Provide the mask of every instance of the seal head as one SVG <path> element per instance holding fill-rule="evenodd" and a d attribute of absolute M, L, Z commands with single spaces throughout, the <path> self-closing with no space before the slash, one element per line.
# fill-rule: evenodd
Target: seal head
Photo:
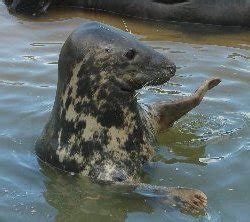
<path fill-rule="evenodd" d="M 143 163 L 151 158 L 153 153 L 148 128 L 142 117 L 139 104 L 136 99 L 136 91 L 146 85 L 157 85 L 165 83 L 175 74 L 176 68 L 173 62 L 150 47 L 140 42 L 130 34 L 101 23 L 91 22 L 80 27 L 69 36 L 61 50 L 58 67 L 59 71 L 56 97 L 51 117 L 45 128 L 41 138 L 37 141 L 36 150 L 39 157 L 43 160 L 64 170 L 82 173 L 98 180 L 121 181 L 132 181 L 138 174 Z"/>

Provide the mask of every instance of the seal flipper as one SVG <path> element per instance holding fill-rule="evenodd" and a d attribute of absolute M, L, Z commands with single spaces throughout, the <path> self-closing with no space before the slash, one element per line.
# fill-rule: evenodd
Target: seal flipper
<path fill-rule="evenodd" d="M 136 186 L 135 187 L 135 192 L 141 195 L 146 196 L 166 207 L 167 205 L 171 206 L 176 207 L 182 211 L 183 213 L 202 214 L 204 213 L 204 210 L 207 205 L 207 198 L 205 194 L 201 191 L 196 189 L 181 187 L 166 187 L 144 184 L 140 184 Z"/>
<path fill-rule="evenodd" d="M 203 82 L 203 84 L 196 90 L 194 94 L 187 98 L 177 101 L 175 101 L 171 103 L 165 103 L 165 102 L 158 104 L 153 105 L 153 107 L 157 112 L 159 119 L 158 124 L 159 122 L 159 131 L 163 131 L 167 129 L 173 125 L 173 123 L 186 114 L 194 108 L 199 105 L 203 98 L 206 92 L 219 84 L 222 81 L 218 78 L 213 78 Z"/>

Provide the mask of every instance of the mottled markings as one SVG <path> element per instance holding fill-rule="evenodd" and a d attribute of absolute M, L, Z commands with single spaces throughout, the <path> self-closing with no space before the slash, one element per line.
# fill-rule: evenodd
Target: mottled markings
<path fill-rule="evenodd" d="M 75 123 L 75 128 L 77 132 L 79 132 L 84 129 L 86 128 L 86 121 L 82 120 Z"/>
<path fill-rule="evenodd" d="M 151 146 L 145 142 L 147 137 L 144 131 L 144 126 L 140 117 L 140 113 L 136 111 L 137 105 L 131 107 L 120 104 L 113 105 L 112 99 L 117 97 L 112 87 L 115 87 L 109 82 L 115 79 L 110 77 L 108 72 L 95 69 L 89 67 L 89 61 L 80 61 L 73 69 L 71 77 L 62 94 L 62 100 L 60 114 L 61 127 L 58 133 L 58 148 L 56 152 L 61 163 L 81 170 L 82 174 L 93 176 L 97 179 L 104 180 L 123 180 L 132 181 L 143 163 L 148 159 L 152 153 Z"/>
<path fill-rule="evenodd" d="M 120 89 L 117 80 L 119 76 L 115 71 L 110 68 L 115 61 L 106 62 L 106 55 L 101 52 L 94 57 L 90 55 L 85 55 L 84 59 L 73 66 L 72 71 L 68 74 L 69 78 L 62 92 L 60 107 L 60 121 L 58 133 L 58 147 L 56 151 L 59 161 L 66 170 L 75 170 L 79 171 L 84 175 L 92 176 L 100 180 L 121 181 L 119 180 L 133 181 L 137 175 L 143 163 L 150 158 L 153 152 L 151 147 L 148 142 L 148 133 L 145 129 L 145 119 L 140 117 L 142 113 L 138 110 L 138 105 L 136 101 L 124 104 L 123 98 L 119 93 Z M 135 73 L 134 69 L 125 69 L 130 64 L 125 61 L 119 69 L 124 68 L 124 78 L 130 76 L 126 72 Z M 154 123 L 149 124 L 154 125 Z"/>

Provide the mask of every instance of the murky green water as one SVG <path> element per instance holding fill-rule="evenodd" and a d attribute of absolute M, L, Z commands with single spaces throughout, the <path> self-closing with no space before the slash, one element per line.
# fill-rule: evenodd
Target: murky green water
<path fill-rule="evenodd" d="M 250 211 L 250 107 L 250 31 L 236 29 L 197 25 L 164 24 L 142 21 L 99 13 L 63 9 L 51 11 L 44 17 L 35 19 L 9 15 L 3 3 L 0 0 L 0 160 L 0 221 L 25 221 L 141 221 L 200 221 L 245 222 L 249 221 Z M 56 88 L 58 55 L 63 42 L 74 28 L 90 19 L 107 23 L 138 35 L 140 39 L 161 52 L 169 55 L 178 67 L 177 75 L 167 84 L 161 87 L 150 87 L 141 92 L 140 99 L 146 102 L 175 99 L 190 94 L 204 79 L 214 76 L 218 76 L 223 79 L 222 84 L 209 93 L 200 106 L 176 123 L 168 133 L 160 136 L 160 142 L 154 162 L 145 168 L 145 181 L 152 184 L 171 186 L 187 186 L 203 190 L 209 198 L 209 205 L 205 216 L 195 217 L 183 214 L 176 210 L 162 207 L 130 191 L 128 187 L 92 184 L 87 178 L 79 178 L 75 176 L 68 176 L 39 164 L 34 153 L 34 143 L 44 127 L 52 107 Z"/>

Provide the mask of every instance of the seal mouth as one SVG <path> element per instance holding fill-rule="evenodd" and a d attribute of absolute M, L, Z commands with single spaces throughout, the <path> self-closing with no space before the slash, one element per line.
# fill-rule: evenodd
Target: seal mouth
<path fill-rule="evenodd" d="M 148 81 L 144 86 L 157 86 L 162 85 L 167 82 L 174 76 L 176 72 L 176 68 L 175 64 L 171 64 L 173 65 L 167 65 L 169 66 L 162 67 L 162 71 L 160 71 L 159 70 L 158 75 L 156 75 L 154 79 Z M 154 76 L 153 74 L 152 76 Z"/>
<path fill-rule="evenodd" d="M 147 86 L 157 86 L 162 85 L 167 82 L 174 76 L 176 71 L 176 67 L 175 65 L 171 65 L 163 68 L 165 69 L 157 72 L 154 71 L 156 70 L 150 70 L 150 75 L 149 72 L 147 74 L 143 73 L 137 73 L 137 77 L 132 78 L 126 81 L 125 80 L 117 79 L 118 83 L 118 85 L 117 85 L 122 92 L 128 93 L 132 93 Z"/>
<path fill-rule="evenodd" d="M 138 76 L 137 83 L 136 90 L 148 86 L 157 86 L 162 85 L 169 81 L 175 74 L 176 70 L 176 66 L 174 64 L 172 65 L 165 66 L 161 68 L 157 71 L 153 70 L 150 70 L 148 75 L 143 74 L 140 76 Z M 141 79 L 141 84 L 140 82 Z"/>
<path fill-rule="evenodd" d="M 124 87 L 119 88 L 121 89 L 121 91 L 128 93 L 132 93 L 136 90 L 134 90 L 130 88 Z"/>
<path fill-rule="evenodd" d="M 129 84 L 122 80 L 118 79 L 118 86 L 122 92 L 128 93 L 132 93 L 135 92 L 135 89 Z"/>

